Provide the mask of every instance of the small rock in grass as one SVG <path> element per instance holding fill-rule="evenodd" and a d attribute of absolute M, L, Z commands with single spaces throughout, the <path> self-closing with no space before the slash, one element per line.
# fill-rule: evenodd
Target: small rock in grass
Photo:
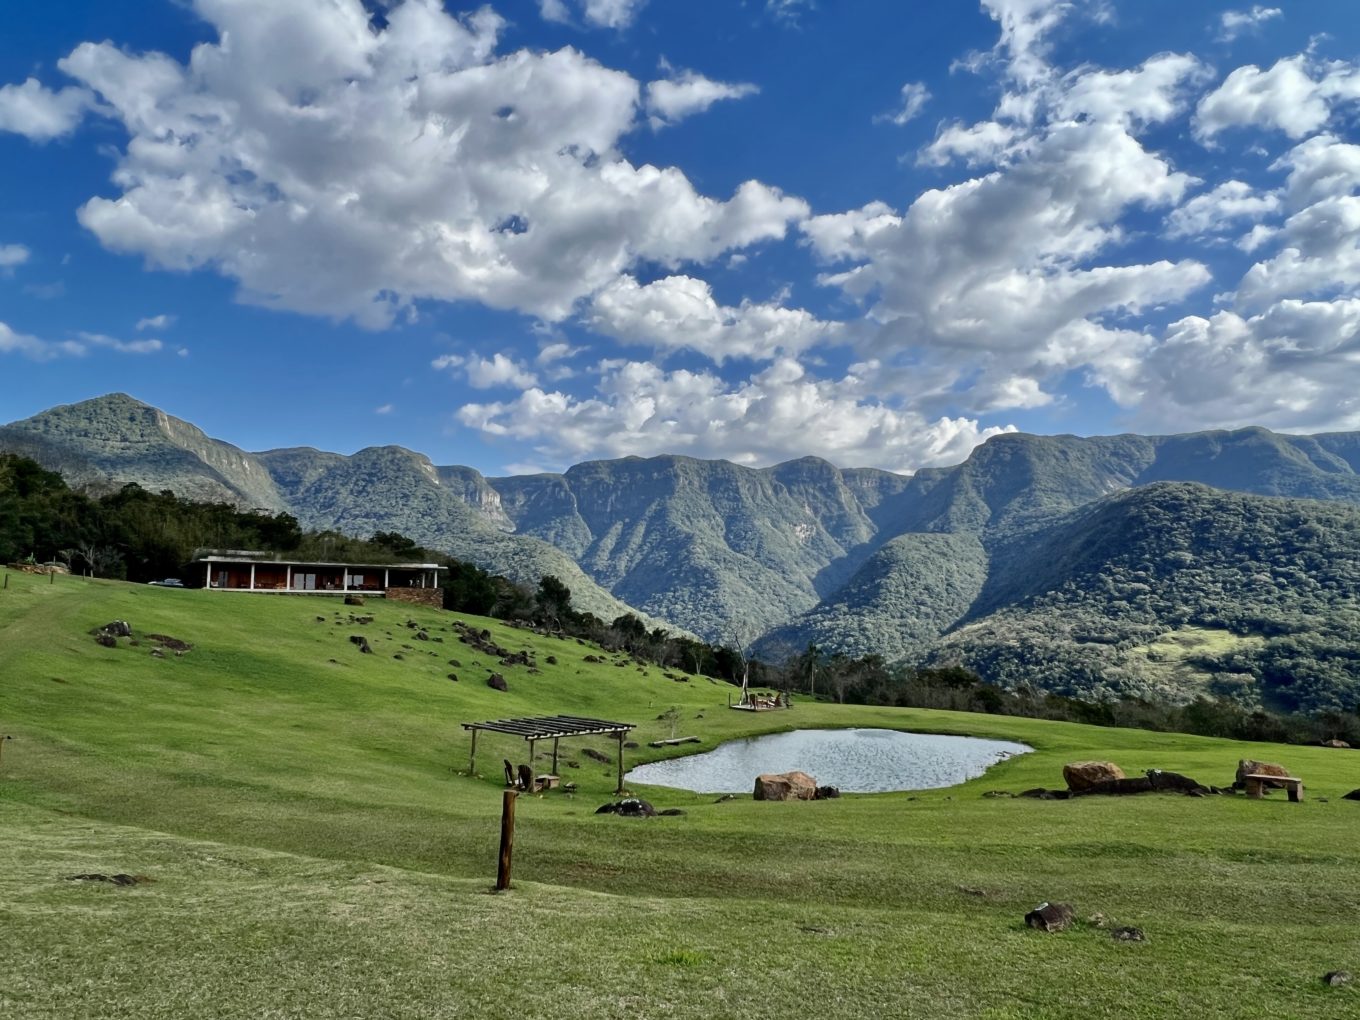
<path fill-rule="evenodd" d="M 1029 927 L 1051 933 L 1061 932 L 1070 926 L 1074 917 L 1074 908 L 1068 904 L 1044 902 L 1025 915 L 1024 921 Z"/>
<path fill-rule="evenodd" d="M 404 655 L 400 653 L 396 653 L 392 656 L 394 660 L 404 660 Z"/>
<path fill-rule="evenodd" d="M 1114 929 L 1111 933 L 1111 937 L 1116 941 L 1137 942 L 1141 942 L 1146 941 L 1146 936 L 1142 929 L 1132 926 L 1122 926 Z"/>
<path fill-rule="evenodd" d="M 493 689 L 504 692 L 508 692 L 508 685 L 506 680 L 500 673 L 493 673 L 486 679 L 487 686 Z"/>
<path fill-rule="evenodd" d="M 1343 800 L 1360 801 L 1360 789 L 1356 789 L 1342 796 Z"/>
<path fill-rule="evenodd" d="M 627 749 L 636 749 L 640 746 L 638 742 L 634 741 L 625 741 L 623 746 Z"/>
<path fill-rule="evenodd" d="M 113 648 L 117 648 L 117 640 L 112 634 L 100 633 L 95 636 L 96 643 L 104 647 Z"/>
<path fill-rule="evenodd" d="M 1340 970 L 1329 972 L 1324 975 L 1322 979 L 1325 984 L 1331 987 L 1340 987 L 1351 983 L 1352 979 L 1352 975 L 1349 971 Z"/>
<path fill-rule="evenodd" d="M 557 665 L 558 663 L 556 656 L 552 655 L 546 656 L 545 662 L 550 665 Z"/>
<path fill-rule="evenodd" d="M 372 650 L 366 638 L 361 635 L 351 635 L 349 640 L 358 647 L 361 653 L 371 654 Z"/>
<path fill-rule="evenodd" d="M 837 787 L 826 785 L 816 787 L 814 799 L 819 800 L 836 799 L 840 798 L 841 792 Z"/>
<path fill-rule="evenodd" d="M 615 814 L 625 817 L 654 817 L 658 814 L 654 807 L 647 801 L 636 798 L 628 798 L 623 800 L 603 805 L 594 813 L 599 814 Z"/>
<path fill-rule="evenodd" d="M 683 809 L 675 808 L 670 808 L 658 812 L 658 816 L 667 817 L 672 817 L 683 816 L 687 813 Z"/>
<path fill-rule="evenodd" d="M 453 682 L 459 682 L 459 676 L 455 673 L 451 673 L 447 675 L 448 679 Z"/>

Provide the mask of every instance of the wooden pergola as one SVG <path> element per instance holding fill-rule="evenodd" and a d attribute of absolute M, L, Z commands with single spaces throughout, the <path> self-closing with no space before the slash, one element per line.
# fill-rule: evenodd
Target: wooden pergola
<path fill-rule="evenodd" d="M 637 724 L 615 722 L 585 717 L 559 715 L 553 716 L 499 720 L 462 724 L 464 729 L 471 731 L 470 771 L 475 772 L 475 760 L 478 732 L 483 730 L 509 734 L 521 737 L 529 743 L 529 759 L 532 766 L 536 741 L 550 739 L 553 743 L 552 756 L 552 773 L 557 775 L 559 742 L 561 738 L 597 735 L 614 735 L 617 741 L 618 790 L 622 791 L 624 773 L 623 756 L 625 735 Z"/>

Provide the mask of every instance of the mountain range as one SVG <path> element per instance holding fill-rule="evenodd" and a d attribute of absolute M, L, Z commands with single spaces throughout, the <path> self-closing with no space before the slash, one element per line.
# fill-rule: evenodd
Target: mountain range
<path fill-rule="evenodd" d="M 586 462 L 559 473 L 493 478 L 392 445 L 345 455 L 304 448 L 248 453 L 125 394 L 59 407 L 0 428 L 0 450 L 25 454 L 77 484 L 97 488 L 126 484 L 294 514 L 304 526 L 360 534 L 391 530 L 526 584 L 553 573 L 571 587 L 576 605 L 607 619 L 628 611 L 775 658 L 815 645 L 827 652 L 968 665 L 996 682 L 1089 694 L 1119 693 L 1184 699 L 1204 690 L 1290 705 L 1355 707 L 1342 655 L 1360 602 L 1360 509 L 1360 433 L 1285 435 L 1258 428 L 1167 436 L 995 436 L 955 467 L 923 469 L 910 476 L 873 469 L 844 469 L 811 457 L 761 469 L 676 456 Z M 1286 684 L 1266 669 L 1300 633 L 1324 644 L 1307 651 L 1304 673 L 1331 679 Z"/>

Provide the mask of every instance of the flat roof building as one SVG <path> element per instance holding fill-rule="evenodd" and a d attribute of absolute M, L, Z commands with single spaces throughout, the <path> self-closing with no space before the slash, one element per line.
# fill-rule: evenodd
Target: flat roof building
<path fill-rule="evenodd" d="M 366 564 L 280 559 L 261 552 L 217 551 L 196 556 L 191 563 L 200 568 L 203 587 L 211 590 L 289 594 L 328 595 L 367 594 L 438 605 L 439 572 L 448 568 L 432 563 L 404 563 Z"/>

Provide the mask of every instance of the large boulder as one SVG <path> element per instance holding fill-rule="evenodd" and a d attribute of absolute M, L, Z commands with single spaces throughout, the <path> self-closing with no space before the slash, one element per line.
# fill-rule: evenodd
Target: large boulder
<path fill-rule="evenodd" d="M 487 686 L 493 689 L 503 692 L 508 691 L 508 685 L 506 680 L 500 673 L 493 673 L 486 679 Z"/>
<path fill-rule="evenodd" d="M 1321 746 L 1337 749 L 1348 749 L 1352 746 L 1347 742 L 1340 739 L 1329 739 L 1321 742 Z"/>
<path fill-rule="evenodd" d="M 1085 792 L 1096 785 L 1126 778 L 1125 774 L 1119 766 L 1112 762 L 1086 761 L 1065 764 L 1063 768 L 1063 776 L 1069 790 L 1075 793 Z"/>
<path fill-rule="evenodd" d="M 1234 786 L 1244 787 L 1246 775 L 1257 775 L 1290 777 L 1289 771 L 1282 765 L 1246 759 L 1241 759 L 1237 767 Z M 1266 784 L 1271 787 L 1276 784 Z"/>
<path fill-rule="evenodd" d="M 817 784 L 814 778 L 801 771 L 793 771 L 782 774 L 762 774 L 755 779 L 754 800 L 782 801 L 791 800 L 816 800 Z"/>
<path fill-rule="evenodd" d="M 1114 779 L 1096 783 L 1080 791 L 1064 791 L 1064 795 L 1077 796 L 1100 795 L 1113 795 L 1120 796 L 1152 792 L 1155 788 L 1151 779 L 1147 777 L 1126 778 Z"/>
<path fill-rule="evenodd" d="M 1147 770 L 1146 775 L 1154 790 L 1185 793 L 1206 792 L 1209 789 L 1191 778 L 1178 773 L 1157 769 Z"/>

